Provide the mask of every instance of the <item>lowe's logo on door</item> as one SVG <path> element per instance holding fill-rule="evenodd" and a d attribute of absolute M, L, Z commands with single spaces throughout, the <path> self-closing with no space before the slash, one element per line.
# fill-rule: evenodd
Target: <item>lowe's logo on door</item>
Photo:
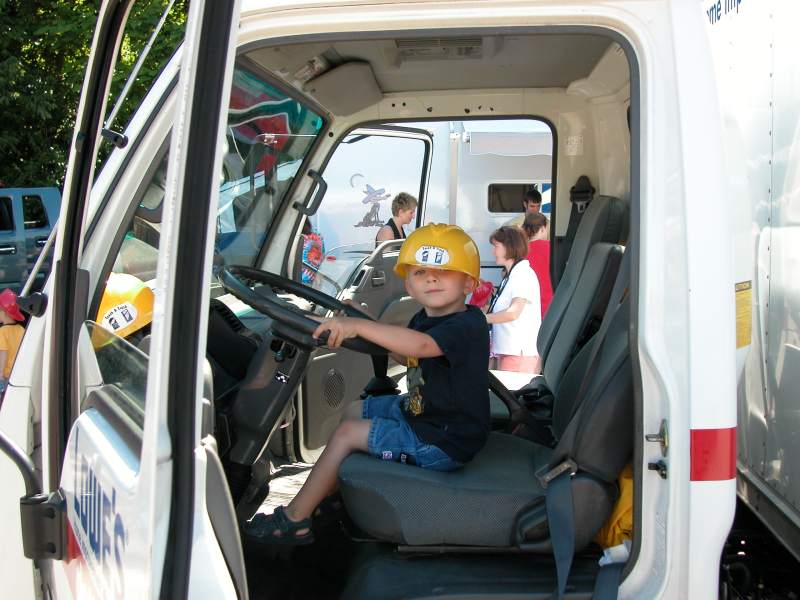
<path fill-rule="evenodd" d="M 448 251 L 443 248 L 435 246 L 422 246 L 415 252 L 415 259 L 418 264 L 431 266 L 434 267 L 440 267 L 448 264 L 450 259 Z"/>
<path fill-rule="evenodd" d="M 84 455 L 79 455 L 76 443 L 74 471 L 74 496 L 72 506 L 75 514 L 70 514 L 70 524 L 80 547 L 81 552 L 94 576 L 102 581 L 104 595 L 122 596 L 124 589 L 124 570 L 123 557 L 126 545 L 126 530 L 122 516 L 117 510 L 117 494 L 113 486 L 104 487 L 96 470 Z"/>

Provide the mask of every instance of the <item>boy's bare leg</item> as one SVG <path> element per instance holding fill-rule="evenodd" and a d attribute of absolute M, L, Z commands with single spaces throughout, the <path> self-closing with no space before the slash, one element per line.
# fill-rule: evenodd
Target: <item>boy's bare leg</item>
<path fill-rule="evenodd" d="M 356 400 L 347 405 L 344 410 L 342 420 L 356 420 L 363 419 L 363 400 Z"/>
<path fill-rule="evenodd" d="M 342 421 L 351 420 L 363 420 L 363 400 L 356 400 L 346 406 L 343 412 Z M 328 494 L 331 495 L 338 490 L 338 480 Z M 318 516 L 318 512 L 315 508 L 314 516 Z"/>
<path fill-rule="evenodd" d="M 286 515 L 293 521 L 299 521 L 309 517 L 320 502 L 336 488 L 339 468 L 344 459 L 355 451 L 367 451 L 371 421 L 363 419 L 343 421 L 336 429 L 324 451 L 312 469 L 308 478 L 298 493 L 286 508 Z M 304 530 L 297 532 L 298 536 L 304 534 Z"/>

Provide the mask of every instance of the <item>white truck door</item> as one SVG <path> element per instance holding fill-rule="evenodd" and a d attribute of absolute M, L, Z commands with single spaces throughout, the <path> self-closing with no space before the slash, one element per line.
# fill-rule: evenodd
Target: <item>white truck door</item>
<path fill-rule="evenodd" d="M 117 167 L 119 171 L 100 209 L 89 223 L 87 208 L 95 180 L 95 167 L 113 66 L 132 1 L 102 2 L 70 153 L 44 323 L 42 377 L 42 457 L 44 497 L 48 497 L 48 526 L 22 524 L 22 538 L 40 570 L 44 598 L 125 598 L 247 597 L 242 565 L 233 566 L 217 538 L 206 508 L 208 452 L 201 440 L 204 338 L 211 258 L 220 156 L 216 149 L 222 133 L 220 111 L 229 94 L 238 1 L 191 2 L 182 52 L 177 98 L 167 116 L 159 103 L 148 126 L 157 130 L 159 120 L 170 120 L 172 129 L 159 249 L 151 248 L 157 264 L 155 280 L 145 281 L 125 272 L 121 246 L 128 238 L 130 217 L 153 176 L 152 170 L 125 168 L 152 154 L 155 166 L 163 157 L 146 130 Z M 97 237 L 115 240 L 100 261 Z M 132 189 L 130 203 L 119 199 Z"/>

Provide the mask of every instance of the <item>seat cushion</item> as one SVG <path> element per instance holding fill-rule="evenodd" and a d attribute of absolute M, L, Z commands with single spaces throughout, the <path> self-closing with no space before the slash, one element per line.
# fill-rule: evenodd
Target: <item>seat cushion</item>
<path fill-rule="evenodd" d="M 360 453 L 349 456 L 340 468 L 340 487 L 348 513 L 358 527 L 378 539 L 409 545 L 460 545 L 506 547 L 511 545 L 516 517 L 523 508 L 544 500 L 544 492 L 535 476 L 536 471 L 548 462 L 551 450 L 520 438 L 492 432 L 485 446 L 472 461 L 459 470 L 448 472 L 438 472 L 389 461 L 383 461 Z"/>

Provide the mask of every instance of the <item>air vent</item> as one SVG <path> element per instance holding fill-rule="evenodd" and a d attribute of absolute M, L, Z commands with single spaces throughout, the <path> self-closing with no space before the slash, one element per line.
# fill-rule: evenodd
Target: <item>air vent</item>
<path fill-rule="evenodd" d="M 323 396 L 327 404 L 332 408 L 338 408 L 341 406 L 345 390 L 345 383 L 343 375 L 335 369 L 330 369 L 326 374 L 323 386 Z"/>
<path fill-rule="evenodd" d="M 482 37 L 464 37 L 432 38 L 418 38 L 400 39 L 394 40 L 401 59 L 409 60 L 418 59 L 460 59 L 481 58 L 483 54 Z"/>
<path fill-rule="evenodd" d="M 226 304 L 217 299 L 212 299 L 210 303 L 211 309 L 220 315 L 228 324 L 234 332 L 239 333 L 244 329 L 244 325 Z"/>

